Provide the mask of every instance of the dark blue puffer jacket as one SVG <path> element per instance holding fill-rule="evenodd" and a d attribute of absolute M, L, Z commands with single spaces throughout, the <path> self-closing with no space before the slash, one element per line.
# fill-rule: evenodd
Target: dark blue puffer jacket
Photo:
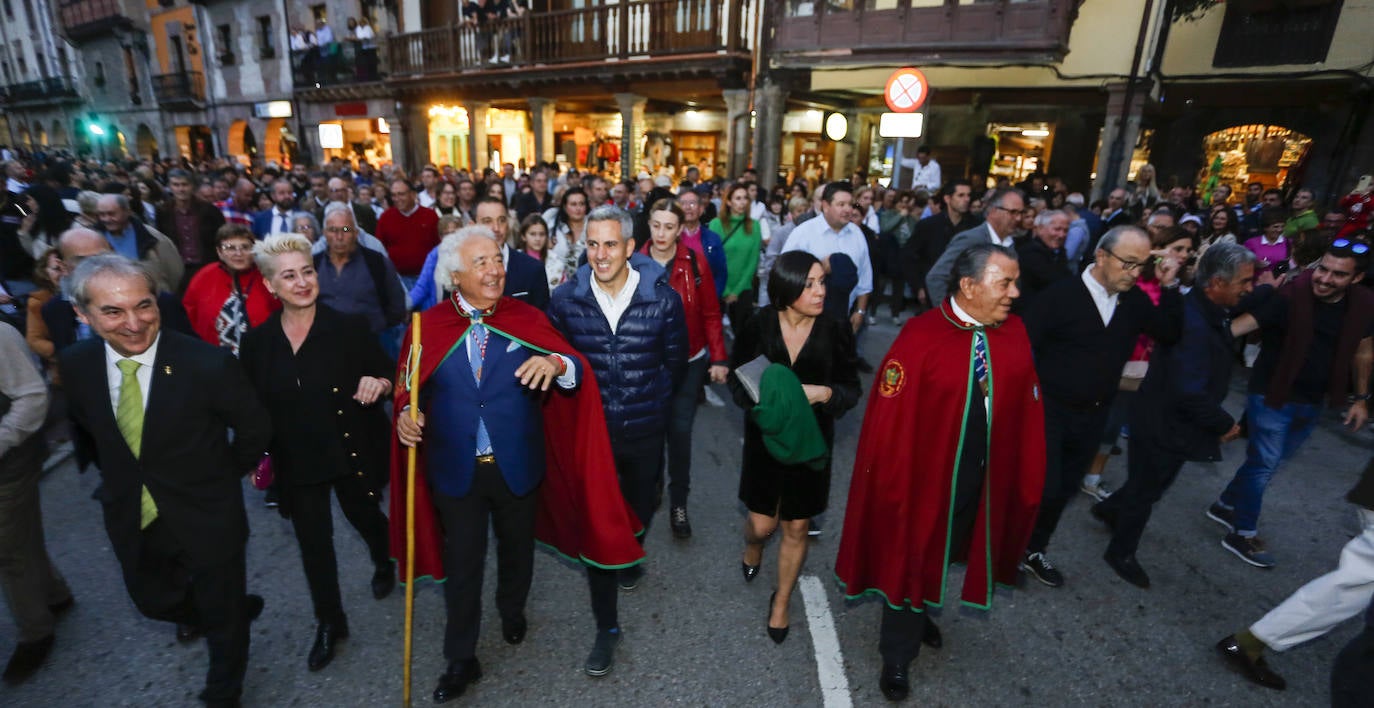
<path fill-rule="evenodd" d="M 547 313 L 553 325 L 589 360 L 600 390 L 611 441 L 637 439 L 666 432 L 672 396 L 683 376 L 687 359 L 687 332 L 680 298 L 668 283 L 666 272 L 650 258 L 636 252 L 629 263 L 641 276 L 630 304 L 622 316 L 615 334 L 592 293 L 593 279 L 589 265 L 580 266 L 572 279 L 558 287 L 550 298 Z"/>

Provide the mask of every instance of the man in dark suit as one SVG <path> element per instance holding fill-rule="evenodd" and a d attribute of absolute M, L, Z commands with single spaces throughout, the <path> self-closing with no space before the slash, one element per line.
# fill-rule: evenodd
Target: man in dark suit
<path fill-rule="evenodd" d="M 932 306 L 926 287 L 926 276 L 957 233 L 968 230 L 980 223 L 979 218 L 969 214 L 972 192 L 971 182 L 962 178 L 948 181 L 937 195 L 943 205 L 939 212 L 918 221 L 901 251 L 900 258 L 903 277 L 923 309 Z"/>
<path fill-rule="evenodd" d="M 485 321 L 501 322 L 497 306 L 502 297 L 504 273 L 499 247 L 487 229 L 476 225 L 459 230 L 445 246 L 441 270 L 450 274 L 464 318 L 474 322 L 456 340 L 441 342 L 454 352 L 434 368 L 422 386 L 418 427 L 403 411 L 397 418 L 397 437 L 411 447 L 421 442 L 421 425 L 431 431 L 424 435 L 425 474 L 443 531 L 443 571 L 448 577 L 444 589 L 447 612 L 444 653 L 449 665 L 433 693 L 436 703 L 458 698 L 482 673 L 475 653 L 480 629 L 482 582 L 489 522 L 498 540 L 496 603 L 505 641 L 518 645 L 528 630 L 524 610 L 532 578 L 537 490 L 545 478 L 544 422 L 540 396 L 530 394 L 554 385 L 565 390 L 575 388 L 582 373 L 574 357 L 542 353 L 506 336 L 496 324 L 484 325 Z M 422 371 L 431 371 L 422 360 Z"/>
<path fill-rule="evenodd" d="M 1094 516 L 1108 525 L 1114 533 L 1103 559 L 1121 578 L 1141 588 L 1149 588 L 1149 578 L 1134 555 L 1152 510 L 1187 461 L 1220 461 L 1220 445 L 1238 438 L 1240 430 L 1234 419 L 1221 405 L 1230 391 L 1230 368 L 1235 359 L 1228 311 L 1253 289 L 1255 255 L 1238 244 L 1218 243 L 1208 248 L 1196 266 L 1193 289 L 1185 296 L 1181 339 L 1171 345 L 1162 345 L 1152 353 L 1149 369 L 1130 411 L 1131 438 L 1128 454 L 1128 478 L 1124 487 L 1091 509 Z"/>
<path fill-rule="evenodd" d="M 58 359 L 74 424 L 90 439 L 103 481 L 102 503 L 106 529 L 130 595 L 140 612 L 149 618 L 197 626 L 206 636 L 210 663 L 201 697 L 210 706 L 237 706 L 247 663 L 250 623 L 262 610 L 262 598 L 246 593 L 245 550 L 248 532 L 240 478 L 259 461 L 272 435 L 268 413 L 254 397 L 250 383 L 231 354 L 192 337 L 162 330 L 153 279 L 140 264 L 113 254 L 87 258 L 69 278 L 68 287 L 82 322 L 98 335 L 65 349 Z"/>
<path fill-rule="evenodd" d="M 474 212 L 476 224 L 490 228 L 500 245 L 506 273 L 504 294 L 526 302 L 542 311 L 547 306 L 550 296 L 547 279 L 543 265 L 533 257 L 509 247 L 508 233 L 510 222 L 506 205 L 495 197 L 485 197 L 477 201 Z"/>
<path fill-rule="evenodd" d="M 252 229 L 256 238 L 261 239 L 271 233 L 277 232 L 288 233 L 292 232 L 292 217 L 296 210 L 295 205 L 296 200 L 293 186 L 289 180 L 279 179 L 272 184 L 271 191 L 271 197 L 274 204 L 273 208 L 253 215 Z"/>
<path fill-rule="evenodd" d="M 80 340 L 95 336 L 87 325 L 79 320 L 73 308 L 63 292 L 42 305 L 41 314 L 57 353 Z M 112 249 L 105 237 L 91 229 L 75 228 L 65 232 L 59 237 L 58 246 L 65 272 L 71 273 L 85 258 L 112 253 Z M 189 335 L 194 335 L 181 301 L 171 293 L 163 291 L 157 294 L 157 304 L 161 315 L 162 327 Z"/>
<path fill-rule="evenodd" d="M 531 192 L 518 194 L 511 204 L 520 220 L 532 214 L 541 214 L 555 205 L 549 189 L 549 174 L 543 169 L 537 169 L 531 175 L 530 180 Z"/>
<path fill-rule="evenodd" d="M 999 188 L 987 199 L 983 223 L 955 235 L 926 275 L 926 289 L 930 307 L 938 308 L 950 292 L 952 266 L 960 253 L 972 246 L 985 243 L 990 243 L 1008 248 L 1014 248 L 1013 235 L 1024 210 L 1025 202 L 1021 192 L 1013 188 Z"/>

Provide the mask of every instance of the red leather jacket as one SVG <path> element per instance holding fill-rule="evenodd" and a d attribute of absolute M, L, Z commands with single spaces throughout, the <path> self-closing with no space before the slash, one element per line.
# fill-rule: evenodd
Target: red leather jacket
<path fill-rule="evenodd" d="M 687 325 L 689 343 L 688 352 L 689 359 L 706 347 L 711 364 L 727 365 L 728 359 L 724 344 L 720 304 L 710 268 L 701 257 L 679 242 L 674 260 L 668 265 L 670 286 L 679 294 L 684 306 L 684 318 Z M 651 242 L 646 242 L 641 252 L 650 256 Z"/>

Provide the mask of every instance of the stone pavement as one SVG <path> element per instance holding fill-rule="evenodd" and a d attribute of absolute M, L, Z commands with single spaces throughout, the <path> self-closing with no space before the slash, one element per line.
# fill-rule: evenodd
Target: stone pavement
<path fill-rule="evenodd" d="M 1270 659 L 1290 685 L 1283 694 L 1253 686 L 1226 669 L 1211 649 L 1217 639 L 1252 622 L 1306 581 L 1334 567 L 1339 550 L 1355 531 L 1352 510 L 1342 499 L 1369 455 L 1369 433 L 1347 434 L 1330 413 L 1309 443 L 1271 484 L 1260 529 L 1281 564 L 1269 572 L 1248 566 L 1220 548 L 1221 529 L 1202 514 L 1244 455 L 1243 441 L 1228 445 L 1220 465 L 1188 464 L 1156 512 L 1138 554 L 1155 585 L 1146 592 L 1120 581 L 1100 559 L 1108 535 L 1089 515 L 1086 496 L 1073 502 L 1049 554 L 1068 578 L 1060 590 L 1037 584 L 998 593 L 990 614 L 948 608 L 936 616 L 946 639 L 942 651 L 925 650 L 913 667 L 913 705 L 1313 705 L 1327 702 L 1330 665 L 1337 651 L 1358 629 L 1353 620 L 1324 638 Z M 741 508 L 735 497 L 741 442 L 741 412 L 733 406 L 699 409 L 691 506 L 695 536 L 686 542 L 672 540 L 663 510 L 648 536 L 648 574 L 638 590 L 623 594 L 620 613 L 625 634 L 611 675 L 591 680 L 580 671 L 594 633 L 585 581 L 578 571 L 550 554 L 538 553 L 526 643 L 514 648 L 503 643 L 491 599 L 495 564 L 489 564 L 480 657 L 486 675 L 456 705 L 753 705 L 822 706 L 823 699 L 808 614 L 834 618 L 844 678 L 827 686 L 833 704 L 879 705 L 876 603 L 843 603 L 831 574 L 863 403 L 838 425 L 835 473 L 825 534 L 813 545 L 803 573 L 819 579 L 827 600 L 809 605 L 798 592 L 792 604 L 793 632 L 779 647 L 764 635 L 765 612 L 776 575 L 776 546 L 767 548 L 762 575 L 746 586 L 739 572 Z M 195 706 L 206 664 L 204 644 L 178 645 L 172 626 L 142 619 L 129 601 L 91 494 L 97 480 L 65 460 L 46 477 L 42 489 L 49 549 L 76 594 L 77 605 L 59 624 L 57 644 L 47 667 L 20 687 L 0 686 L 0 706 Z M 403 593 L 375 602 L 368 589 L 370 569 L 362 542 L 336 513 L 343 597 L 352 633 L 329 668 L 313 674 L 304 665 L 315 627 L 290 523 L 262 506 L 260 493 L 246 488 L 252 536 L 248 547 L 250 589 L 266 597 L 266 610 L 255 626 L 244 703 L 250 706 L 383 706 L 400 704 Z M 437 585 L 421 583 L 416 598 L 414 704 L 430 705 L 434 681 L 442 671 L 443 601 Z M 876 365 L 897 329 L 882 324 L 864 334 L 865 356 Z M 7 657 L 15 639 L 8 613 L 0 615 L 0 657 Z M 1116 486 L 1124 480 L 1125 457 L 1115 457 L 1106 478 Z M 1228 408 L 1239 412 L 1243 379 L 1237 378 Z M 953 572 L 950 593 L 957 596 L 961 573 Z"/>

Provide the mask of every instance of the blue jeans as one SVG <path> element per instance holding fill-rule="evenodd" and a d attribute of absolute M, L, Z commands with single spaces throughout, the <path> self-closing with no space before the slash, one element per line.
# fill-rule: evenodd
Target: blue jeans
<path fill-rule="evenodd" d="M 1251 536 L 1256 529 L 1265 489 L 1282 461 L 1290 459 L 1311 434 L 1323 408 L 1318 404 L 1288 403 L 1276 410 L 1264 405 L 1264 394 L 1250 394 L 1247 398 L 1247 410 L 1249 434 L 1246 461 L 1238 468 L 1233 479 L 1220 496 L 1220 503 L 1235 509 L 1235 529 L 1239 533 Z"/>

